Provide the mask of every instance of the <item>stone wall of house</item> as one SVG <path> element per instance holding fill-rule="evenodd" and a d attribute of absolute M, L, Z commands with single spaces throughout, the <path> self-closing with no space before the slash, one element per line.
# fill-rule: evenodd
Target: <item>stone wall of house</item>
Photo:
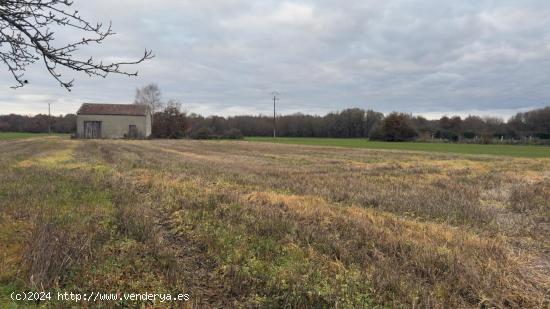
<path fill-rule="evenodd" d="M 150 116 L 137 116 L 115 115 L 77 115 L 77 138 L 84 138 L 84 121 L 97 121 L 101 122 L 101 138 L 111 138 L 113 139 L 124 138 L 129 135 L 130 125 L 135 125 L 138 133 L 138 138 L 148 138 L 151 134 L 151 125 Z"/>

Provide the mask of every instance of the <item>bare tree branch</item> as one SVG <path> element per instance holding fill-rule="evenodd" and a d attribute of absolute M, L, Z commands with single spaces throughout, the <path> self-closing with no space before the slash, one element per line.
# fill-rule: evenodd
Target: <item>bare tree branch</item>
<path fill-rule="evenodd" d="M 138 71 L 130 72 L 123 70 L 121 66 L 137 64 L 154 57 L 151 50 L 145 50 L 144 54 L 137 61 L 106 63 L 95 60 L 91 57 L 87 59 L 77 59 L 74 54 L 80 47 L 91 43 L 100 44 L 109 37 L 115 34 L 112 30 L 110 22 L 106 27 L 102 23 L 92 24 L 81 17 L 78 11 L 68 11 L 73 3 L 69 0 L 0 0 L 0 60 L 9 70 L 16 82 L 15 89 L 23 86 L 28 82 L 24 78 L 24 73 L 27 67 L 39 60 L 43 61 L 48 72 L 65 88 L 70 91 L 73 86 L 74 80 L 66 81 L 57 70 L 59 66 L 85 73 L 89 76 L 99 76 L 104 78 L 112 73 L 130 76 L 137 76 Z M 54 46 L 55 34 L 51 30 L 51 26 L 57 26 L 70 28 L 84 32 L 85 36 L 80 40 L 59 46 Z"/>

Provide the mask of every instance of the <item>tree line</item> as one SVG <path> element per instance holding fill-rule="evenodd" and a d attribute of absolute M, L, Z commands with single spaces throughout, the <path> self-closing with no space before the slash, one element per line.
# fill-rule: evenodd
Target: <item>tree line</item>
<path fill-rule="evenodd" d="M 463 119 L 458 116 L 444 116 L 436 120 L 429 120 L 421 116 L 413 116 L 409 114 L 394 112 L 387 115 L 371 110 L 352 108 L 337 112 L 333 112 L 323 116 L 300 114 L 277 116 L 275 128 L 279 137 L 322 137 L 345 138 L 369 138 L 373 140 L 396 141 L 429 140 L 482 143 L 501 142 L 524 143 L 550 143 L 550 106 L 515 115 L 507 121 L 496 117 L 483 117 L 471 115 Z M 249 115 L 225 117 L 217 116 L 204 117 L 195 113 L 187 114 L 182 110 L 182 104 L 176 100 L 169 100 L 165 105 L 161 98 L 161 91 L 156 83 L 137 89 L 134 104 L 147 104 L 153 112 L 153 136 L 160 138 L 177 138 L 186 137 L 203 139 L 214 138 L 240 138 L 244 136 L 273 136 L 273 117 L 265 115 L 253 116 Z"/>
<path fill-rule="evenodd" d="M 70 114 L 50 117 L 44 114 L 39 114 L 34 116 L 30 116 L 13 114 L 7 115 L 0 115 L 0 132 L 19 132 L 42 133 L 48 133 L 50 126 L 53 133 L 63 133 L 68 134 L 76 132 L 76 114 Z"/>
<path fill-rule="evenodd" d="M 379 112 L 357 108 L 352 108 L 330 113 L 323 116 L 300 114 L 278 116 L 276 120 L 277 136 L 286 137 L 369 138 L 373 140 L 396 141 L 410 141 L 414 140 L 483 143 L 501 142 L 514 143 L 550 143 L 550 106 L 517 114 L 506 121 L 496 117 L 482 117 L 473 115 L 463 118 L 456 116 L 451 117 L 445 116 L 435 120 L 429 120 L 421 116 L 395 112 L 385 115 Z M 170 100 L 165 103 L 161 98 L 161 93 L 157 85 L 152 84 L 136 90 L 135 103 L 149 105 L 152 112 L 153 126 L 152 130 L 154 138 L 192 138 L 201 139 L 224 138 L 236 139 L 245 136 L 273 136 L 273 117 L 265 115 L 253 116 L 249 115 L 225 117 L 217 116 L 204 117 L 194 113 L 189 114 L 184 111 L 180 102 L 176 100 Z M 72 114 L 48 117 L 47 115 L 25 116 L 12 114 L 0 116 L 0 131 L 9 132 L 48 132 L 50 125 L 53 133 L 72 133 L 76 131 L 76 115 Z"/>
<path fill-rule="evenodd" d="M 550 106 L 523 113 L 519 113 L 507 121 L 494 117 L 483 117 L 472 115 L 465 118 L 444 116 L 435 120 L 429 120 L 421 116 L 413 116 L 409 114 L 394 112 L 387 115 L 376 111 L 353 108 L 320 116 L 299 114 L 278 116 L 276 126 L 277 136 L 284 137 L 321 137 L 344 138 L 369 138 L 374 140 L 397 141 L 424 140 L 442 140 L 458 142 L 468 142 L 487 143 L 499 141 L 516 142 L 543 142 L 550 139 Z M 273 119 L 269 116 L 243 116 L 223 117 L 217 116 L 205 117 L 195 114 L 189 114 L 187 118 L 187 131 L 189 135 L 198 130 L 206 130 L 214 135 L 219 135 L 231 129 L 236 129 L 246 136 L 271 136 L 273 132 Z"/>
<path fill-rule="evenodd" d="M 550 142 L 550 106 L 526 112 L 516 114 L 507 121 L 494 117 L 469 116 L 465 118 L 445 116 L 435 120 L 429 120 L 421 116 L 413 116 L 409 114 L 395 112 L 388 115 L 375 111 L 352 108 L 322 116 L 298 114 L 278 116 L 276 124 L 277 137 L 322 137 L 345 138 L 369 138 L 373 140 L 399 141 L 422 140 L 443 140 L 457 142 L 476 142 L 480 143 L 501 142 L 522 142 L 543 143 Z M 204 117 L 195 113 L 188 114 L 182 110 L 181 104 L 175 101 L 169 101 L 156 111 L 153 116 L 153 137 L 162 138 L 183 138 L 187 137 L 200 139 L 223 138 L 240 138 L 244 136 L 273 136 L 273 117 L 263 115 L 253 116 L 246 115 L 226 117 L 216 116 Z M 52 133 L 74 133 L 76 129 L 76 115 L 52 116 L 41 114 L 30 116 L 12 114 L 8 115 L 0 115 L 0 132 L 22 132 L 47 133 L 51 124 Z"/>

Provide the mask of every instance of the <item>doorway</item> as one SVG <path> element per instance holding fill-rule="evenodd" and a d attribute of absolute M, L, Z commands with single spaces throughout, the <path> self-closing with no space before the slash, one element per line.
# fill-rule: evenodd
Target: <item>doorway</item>
<path fill-rule="evenodd" d="M 137 127 L 136 125 L 129 125 L 129 131 L 128 136 L 129 138 L 134 139 L 138 138 L 138 134 Z"/>
<path fill-rule="evenodd" d="M 101 137 L 101 121 L 84 121 L 84 138 L 87 139 L 100 139 Z"/>

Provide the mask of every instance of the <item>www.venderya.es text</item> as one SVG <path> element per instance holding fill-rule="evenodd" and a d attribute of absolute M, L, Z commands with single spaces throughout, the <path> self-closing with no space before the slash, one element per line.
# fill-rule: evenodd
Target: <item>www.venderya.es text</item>
<path fill-rule="evenodd" d="M 186 293 L 178 293 L 174 294 L 166 293 L 151 293 L 147 292 L 141 293 L 113 293 L 91 292 L 84 293 L 68 292 L 12 292 L 10 298 L 14 301 L 47 302 L 48 301 L 75 302 L 116 302 L 120 301 L 135 302 L 151 302 L 155 303 L 176 302 L 185 302 L 190 300 L 190 294 Z"/>

